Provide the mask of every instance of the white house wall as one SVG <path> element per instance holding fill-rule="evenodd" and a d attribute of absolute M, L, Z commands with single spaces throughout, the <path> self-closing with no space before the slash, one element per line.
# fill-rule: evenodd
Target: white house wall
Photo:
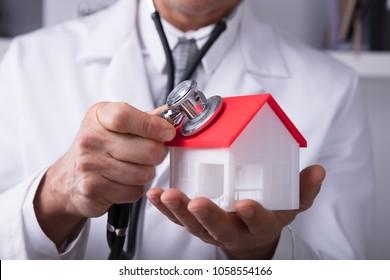
<path fill-rule="evenodd" d="M 236 194 L 240 199 L 245 198 L 245 190 L 248 195 L 254 195 L 266 207 L 270 209 L 288 209 L 297 208 L 298 204 L 298 185 L 299 161 L 299 145 L 270 107 L 267 103 L 248 125 L 231 147 L 230 153 L 236 165 L 236 170 L 245 170 L 249 178 L 245 178 L 245 182 L 253 182 L 252 188 L 258 188 L 261 193 L 248 190 L 247 183 L 242 187 L 238 179 L 233 180 L 234 184 L 239 184 L 234 186 L 237 190 L 244 189 Z M 238 194 L 241 192 L 243 195 Z"/>
<path fill-rule="evenodd" d="M 218 149 L 194 148 L 189 148 L 173 147 L 170 151 L 170 186 L 173 187 L 178 188 L 184 192 L 190 197 L 205 196 L 212 198 L 222 190 L 223 192 L 223 183 L 226 178 L 220 176 L 225 176 L 225 166 L 229 161 L 227 149 L 222 148 Z M 223 170 L 221 173 L 221 167 Z"/>

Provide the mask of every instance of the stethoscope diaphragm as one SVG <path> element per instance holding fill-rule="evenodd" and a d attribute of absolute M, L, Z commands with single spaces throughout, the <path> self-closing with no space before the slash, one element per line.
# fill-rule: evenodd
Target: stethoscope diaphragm
<path fill-rule="evenodd" d="M 197 90 L 197 83 L 193 80 L 186 80 L 177 85 L 169 94 L 166 101 L 168 108 L 160 116 L 168 121 L 175 126 L 181 125 L 180 132 L 185 136 L 189 136 L 199 132 L 203 129 L 216 117 L 222 106 L 222 98 L 219 96 L 213 96 L 207 99 L 203 93 Z"/>

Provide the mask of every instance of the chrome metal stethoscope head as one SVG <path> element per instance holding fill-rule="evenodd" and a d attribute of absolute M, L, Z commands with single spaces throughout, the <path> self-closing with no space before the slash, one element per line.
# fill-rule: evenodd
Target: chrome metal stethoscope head
<path fill-rule="evenodd" d="M 222 106 L 222 98 L 219 96 L 213 96 L 207 99 L 203 93 L 197 90 L 197 83 L 193 80 L 186 80 L 177 85 L 170 93 L 167 98 L 168 109 L 163 112 L 160 116 L 168 121 L 175 126 L 181 125 L 180 131 L 185 136 L 189 136 L 199 132 L 207 126 L 217 115 Z"/>

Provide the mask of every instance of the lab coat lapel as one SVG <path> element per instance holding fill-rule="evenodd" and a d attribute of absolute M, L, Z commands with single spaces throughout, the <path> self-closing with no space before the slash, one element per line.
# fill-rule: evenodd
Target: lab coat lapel
<path fill-rule="evenodd" d="M 154 107 L 152 96 L 150 92 L 143 59 L 142 52 L 139 42 L 135 33 L 133 33 L 116 54 L 115 54 L 110 63 L 107 75 L 107 92 L 111 101 L 121 101 L 126 102 L 139 109 L 145 111 L 151 111 Z M 135 64 L 138 67 L 134 67 Z"/>
<path fill-rule="evenodd" d="M 290 73 L 286 61 L 285 55 L 273 28 L 273 27 L 262 21 L 261 17 L 256 12 L 254 1 L 243 1 L 243 14 L 241 24 L 242 30 L 246 30 L 246 32 L 241 32 L 239 38 L 242 55 L 248 71 L 255 74 L 265 77 L 280 78 L 290 78 Z"/>
<path fill-rule="evenodd" d="M 92 22 L 90 28 L 92 31 L 88 40 L 78 55 L 78 60 L 83 63 L 88 67 L 91 65 L 101 65 L 107 63 L 104 70 L 104 75 L 103 88 L 96 89 L 103 92 L 105 100 L 110 101 L 126 102 L 139 109 L 144 111 L 153 109 L 152 97 L 150 93 L 147 79 L 139 40 L 136 34 L 136 13 L 138 9 L 138 1 L 133 1 L 123 0 L 118 2 L 111 7 L 100 21 Z"/>

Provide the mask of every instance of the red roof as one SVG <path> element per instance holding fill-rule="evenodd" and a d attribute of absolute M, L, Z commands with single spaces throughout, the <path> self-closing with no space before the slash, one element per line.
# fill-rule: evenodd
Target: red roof
<path fill-rule="evenodd" d="M 178 131 L 177 135 L 172 141 L 165 143 L 166 146 L 175 147 L 212 148 L 228 148 L 236 139 L 255 115 L 263 106 L 267 102 L 301 147 L 307 147 L 307 143 L 305 139 L 291 121 L 274 99 L 270 94 L 257 94 L 255 95 L 229 97 L 223 98 L 223 106 L 217 117 L 203 130 L 199 133 L 189 136 L 184 136 Z"/>

